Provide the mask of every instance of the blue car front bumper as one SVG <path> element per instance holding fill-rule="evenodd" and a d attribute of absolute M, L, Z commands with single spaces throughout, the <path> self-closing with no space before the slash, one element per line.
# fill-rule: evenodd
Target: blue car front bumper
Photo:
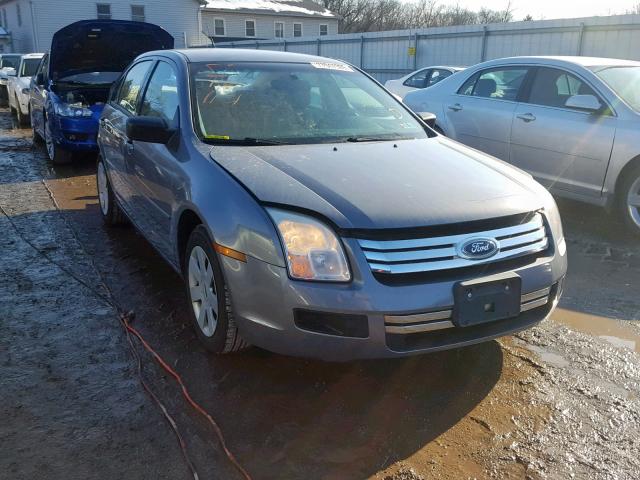
<path fill-rule="evenodd" d="M 53 113 L 49 113 L 48 119 L 50 126 L 52 139 L 56 145 L 65 150 L 80 152 L 93 152 L 98 150 L 97 139 L 99 120 L 103 108 L 102 104 L 91 107 L 92 113 L 92 117 L 63 117 Z"/>

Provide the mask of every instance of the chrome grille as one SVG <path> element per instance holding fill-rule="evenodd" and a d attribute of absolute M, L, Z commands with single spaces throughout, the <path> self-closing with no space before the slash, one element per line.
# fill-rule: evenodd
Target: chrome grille
<path fill-rule="evenodd" d="M 496 262 L 545 250 L 549 244 L 542 214 L 536 213 L 526 223 L 485 231 L 478 231 L 455 235 L 401 240 L 373 240 L 357 239 L 373 273 L 404 274 L 454 269 Z M 459 248 L 467 241 L 475 238 L 490 238 L 496 240 L 498 247 L 498 253 L 486 259 L 468 259 L 459 255 Z"/>
<path fill-rule="evenodd" d="M 453 309 L 448 309 L 432 312 L 409 315 L 385 315 L 385 329 L 387 334 L 404 334 L 421 333 L 452 328 L 456 327 L 452 321 Z M 549 297 L 551 292 L 551 287 L 547 287 L 521 296 L 521 313 L 546 305 L 549 301 Z"/>

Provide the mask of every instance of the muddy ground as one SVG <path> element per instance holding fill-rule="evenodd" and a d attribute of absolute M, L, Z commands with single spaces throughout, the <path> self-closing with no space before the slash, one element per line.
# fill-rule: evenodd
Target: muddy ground
<path fill-rule="evenodd" d="M 569 246 L 570 265 L 565 296 L 552 319 L 525 333 L 468 348 L 407 359 L 334 364 L 279 356 L 257 349 L 226 357 L 209 356 L 199 345 L 189 323 L 181 281 L 132 228 L 106 230 L 98 213 L 93 160 L 87 157 L 68 167 L 50 167 L 42 146 L 32 144 L 30 129 L 18 129 L 4 109 L 0 120 L 0 479 L 193 479 L 167 421 L 140 385 L 136 365 L 115 310 L 103 299 L 110 292 L 121 307 L 135 312 L 134 325 L 183 378 L 193 397 L 217 419 L 230 449 L 254 479 L 420 479 L 424 478 L 637 479 L 640 475 L 640 247 L 603 210 L 567 202 L 560 202 Z M 200 479 L 241 479 L 227 460 L 211 427 L 186 404 L 176 383 L 136 344 L 142 358 L 144 378 L 175 420 Z"/>

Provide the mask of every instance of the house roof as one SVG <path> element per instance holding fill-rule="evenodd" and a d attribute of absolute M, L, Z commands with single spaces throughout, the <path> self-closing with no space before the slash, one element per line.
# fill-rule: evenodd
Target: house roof
<path fill-rule="evenodd" d="M 206 0 L 204 9 L 210 11 L 219 11 L 258 14 L 270 14 L 294 16 L 300 16 L 338 18 L 338 16 L 321 5 L 311 0 Z"/>

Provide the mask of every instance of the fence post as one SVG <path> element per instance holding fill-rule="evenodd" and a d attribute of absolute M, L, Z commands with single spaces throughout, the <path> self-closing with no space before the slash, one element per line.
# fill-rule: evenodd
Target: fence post
<path fill-rule="evenodd" d="M 585 26 L 584 22 L 581 22 L 580 25 L 579 30 L 579 34 L 577 50 L 577 55 L 580 56 L 582 55 L 583 47 L 583 40 L 584 36 Z"/>
<path fill-rule="evenodd" d="M 320 56 L 321 54 L 321 40 L 319 37 L 317 40 L 317 56 Z"/>
<path fill-rule="evenodd" d="M 260 45 L 258 41 L 256 41 L 255 48 L 256 50 L 260 48 Z"/>
<path fill-rule="evenodd" d="M 414 46 L 413 65 L 414 72 L 417 68 L 418 47 L 419 39 L 419 38 L 417 31 L 415 34 L 414 41 Z"/>
<path fill-rule="evenodd" d="M 364 40 L 365 40 L 363 35 L 361 35 L 360 40 L 360 63 L 359 67 L 363 70 L 365 70 L 364 67 Z"/>
<path fill-rule="evenodd" d="M 482 40 L 481 61 L 483 63 L 486 59 L 487 42 L 488 32 L 489 34 L 488 29 L 486 25 L 484 26 L 483 27 Z"/>
<path fill-rule="evenodd" d="M 283 40 L 283 51 L 285 51 L 286 53 L 287 49 L 287 41 L 285 40 Z"/>

